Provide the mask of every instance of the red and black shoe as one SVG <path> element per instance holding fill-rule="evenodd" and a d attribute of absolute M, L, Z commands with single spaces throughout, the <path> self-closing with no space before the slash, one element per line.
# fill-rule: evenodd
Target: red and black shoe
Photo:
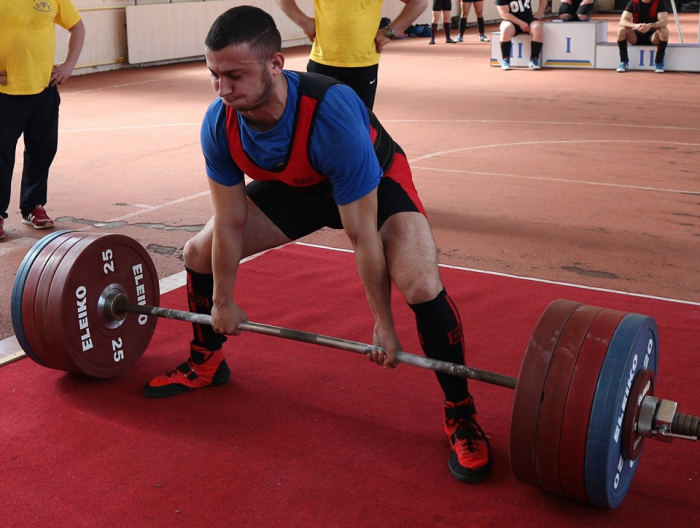
<path fill-rule="evenodd" d="M 154 378 L 145 385 L 142 392 L 144 396 L 151 398 L 167 397 L 177 395 L 195 389 L 214 386 L 228 382 L 231 376 L 230 370 L 223 356 L 223 350 L 211 351 L 192 346 L 191 356 L 188 360 L 172 370 Z M 193 357 L 203 356 L 203 360 L 195 362 Z"/>
<path fill-rule="evenodd" d="M 467 398 L 461 402 L 455 403 L 445 401 L 444 406 L 445 419 L 444 429 L 452 448 L 449 461 L 449 469 L 454 477 L 463 482 L 476 483 L 484 479 L 490 472 L 492 466 L 491 453 L 491 447 L 486 435 L 478 423 L 476 410 L 472 398 Z"/>

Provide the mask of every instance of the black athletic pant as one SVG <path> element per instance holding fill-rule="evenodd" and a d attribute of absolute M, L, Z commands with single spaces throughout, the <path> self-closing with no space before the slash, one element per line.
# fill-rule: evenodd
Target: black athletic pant
<path fill-rule="evenodd" d="M 307 65 L 307 72 L 312 73 L 316 73 L 328 76 L 350 86 L 358 95 L 369 109 L 372 110 L 374 105 L 378 80 L 379 64 L 363 67 L 339 67 L 323 65 L 310 59 Z"/>
<path fill-rule="evenodd" d="M 10 202 L 11 184 L 15 161 L 16 146 L 20 136 L 24 133 L 24 161 L 19 205 L 23 215 L 27 215 L 38 205 L 45 205 L 47 200 L 47 188 L 49 169 L 57 151 L 58 135 L 58 120 L 60 97 L 57 87 L 49 87 L 37 95 L 9 95 L 0 93 L 0 215 L 6 219 Z"/>

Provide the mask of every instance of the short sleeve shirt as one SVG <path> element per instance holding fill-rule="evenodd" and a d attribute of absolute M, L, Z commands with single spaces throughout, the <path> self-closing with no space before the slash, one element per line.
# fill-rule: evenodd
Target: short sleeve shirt
<path fill-rule="evenodd" d="M 496 6 L 508 6 L 511 14 L 521 20 L 528 21 L 534 18 L 531 5 L 531 0 L 496 0 Z"/>
<path fill-rule="evenodd" d="M 352 89 L 342 83 L 330 87 L 318 107 L 309 148 L 309 159 L 313 168 L 330 179 L 335 202 L 339 205 L 346 205 L 361 198 L 376 188 L 383 174 L 370 135 L 369 115 L 366 107 Z M 278 124 L 271 131 L 259 132 L 251 129 L 240 114 L 237 115 L 243 149 L 258 166 L 270 171 L 286 160 L 293 141 L 295 114 L 298 99 L 299 77 L 295 72 L 284 71 L 288 84 L 288 95 L 285 110 Z M 226 130 L 226 106 L 218 99 L 211 104 L 204 117 L 200 137 L 208 177 L 220 184 L 228 186 L 237 185 L 243 181 L 245 175 L 232 158 Z"/>
<path fill-rule="evenodd" d="M 55 48 L 55 24 L 67 29 L 71 28 L 80 21 L 81 17 L 70 0 L 44 0 L 38 1 L 20 0 L 0 0 L 0 71 L 7 71 L 7 86 L 0 85 L 0 93 L 15 95 L 30 95 L 42 92 L 48 85 L 54 64 Z"/>
<path fill-rule="evenodd" d="M 647 3 L 640 1 L 640 9 L 638 21 L 643 24 L 646 23 L 654 23 L 658 21 L 658 16 L 651 17 L 649 13 L 652 5 L 652 1 Z M 657 14 L 661 12 L 668 12 L 666 5 L 664 0 L 660 0 L 657 9 Z M 629 1 L 625 8 L 625 11 L 632 13 L 634 12 L 634 1 Z"/>

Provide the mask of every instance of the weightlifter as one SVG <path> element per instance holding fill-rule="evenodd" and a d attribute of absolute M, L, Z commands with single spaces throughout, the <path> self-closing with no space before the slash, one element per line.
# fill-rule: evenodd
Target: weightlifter
<path fill-rule="evenodd" d="M 324 227 L 344 229 L 353 246 L 357 268 L 375 319 L 373 333 L 374 343 L 387 352 L 371 352 L 369 359 L 385 368 L 393 367 L 400 342 L 395 330 L 390 297 L 392 281 L 403 294 L 414 313 L 425 356 L 464 365 L 462 324 L 456 307 L 441 283 L 435 245 L 425 211 L 417 194 L 405 154 L 351 88 L 328 77 L 284 70 L 285 58 L 281 52 L 281 37 L 271 16 L 257 7 L 241 6 L 230 9 L 216 19 L 205 40 L 205 56 L 217 98 L 206 112 L 201 130 L 201 141 L 215 214 L 206 227 L 186 244 L 184 253 L 190 310 L 212 315 L 212 326 L 195 324 L 189 359 L 174 369 L 151 380 L 142 390 L 146 397 L 164 397 L 227 382 L 231 375 L 222 351 L 226 336 L 239 334 L 238 325 L 248 317 L 234 299 L 238 263 L 247 256 L 291 242 Z M 458 480 L 474 483 L 484 479 L 491 469 L 491 447 L 480 425 L 466 379 L 437 373 L 437 377 L 444 394 L 444 430 L 452 447 L 448 467 Z M 254 180 L 245 185 L 244 173 Z"/>

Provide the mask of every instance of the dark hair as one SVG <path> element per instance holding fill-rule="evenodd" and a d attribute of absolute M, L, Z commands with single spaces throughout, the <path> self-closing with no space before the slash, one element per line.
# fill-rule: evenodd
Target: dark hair
<path fill-rule="evenodd" d="M 219 16 L 212 25 L 205 39 L 205 47 L 212 51 L 219 51 L 229 46 L 234 45 L 248 44 L 251 50 L 258 52 L 262 60 L 269 58 L 273 53 L 281 51 L 281 37 L 273 18 L 266 12 L 254 6 L 240 6 L 229 9 Z"/>

